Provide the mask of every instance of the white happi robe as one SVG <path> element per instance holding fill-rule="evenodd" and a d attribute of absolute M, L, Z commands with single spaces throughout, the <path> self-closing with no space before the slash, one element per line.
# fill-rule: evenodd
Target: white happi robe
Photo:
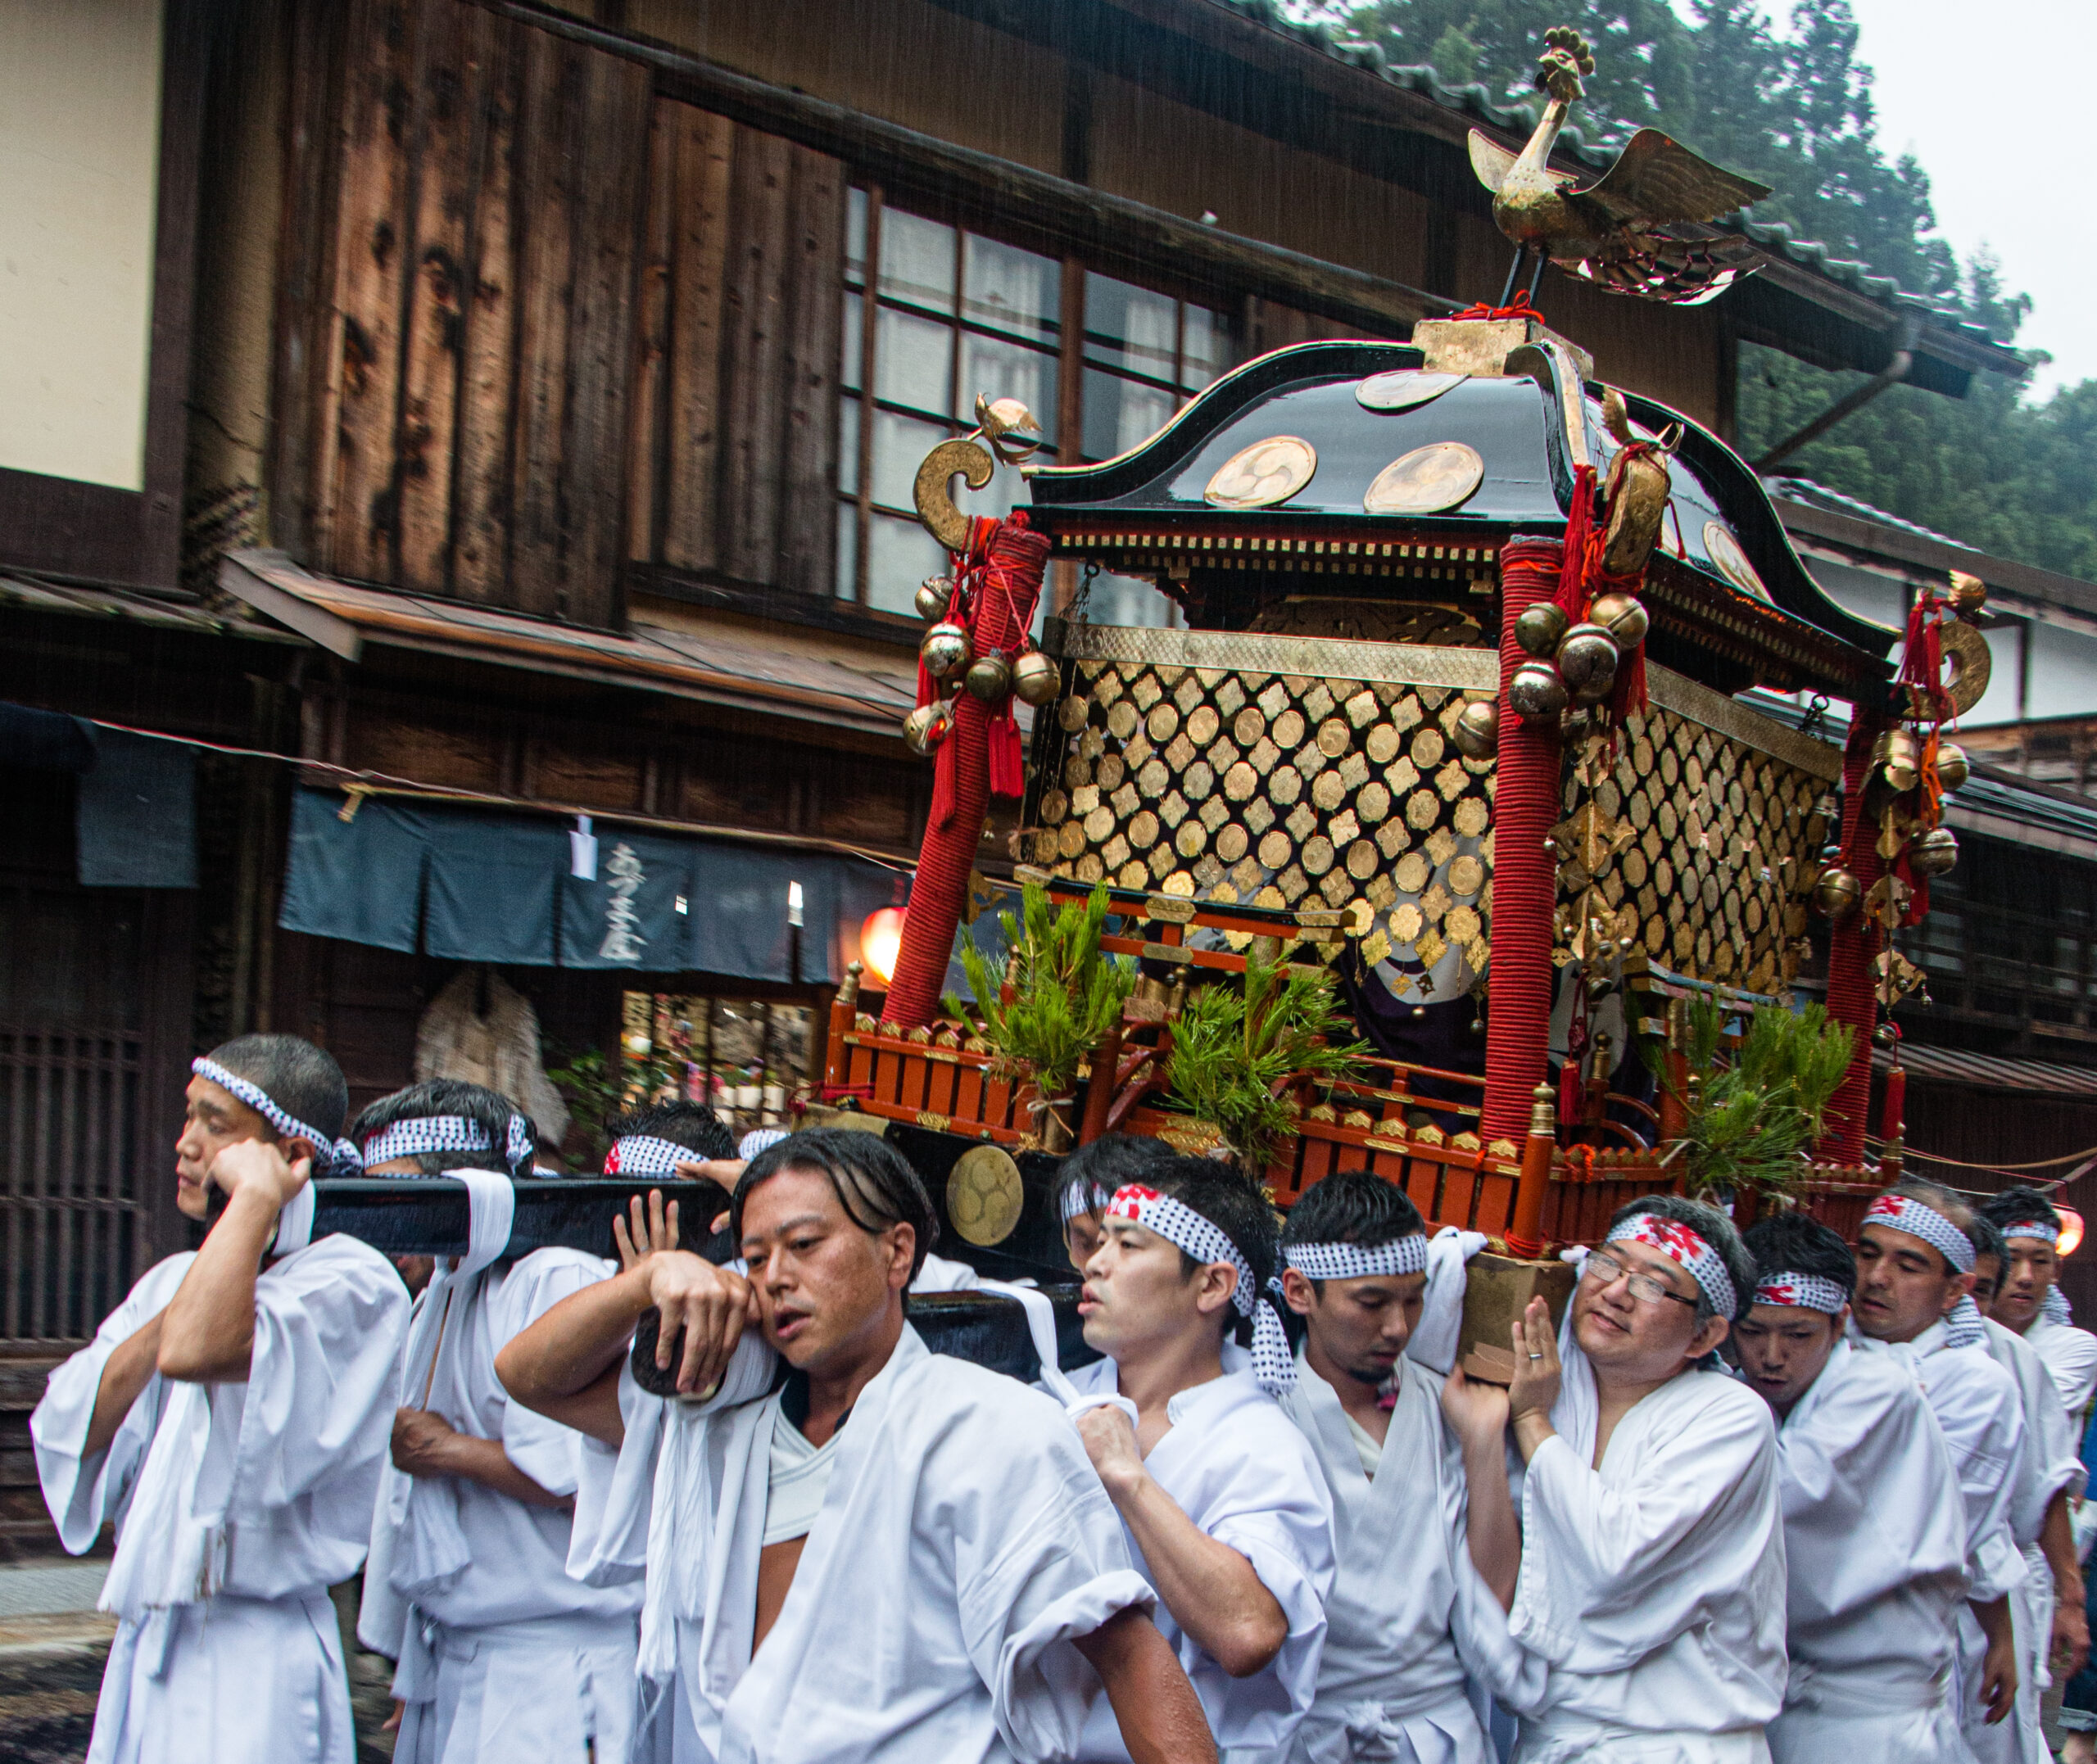
<path fill-rule="evenodd" d="M 378 1470 L 389 1447 L 398 1356 L 410 1303 L 393 1265 L 360 1242 L 333 1234 L 274 1262 L 258 1275 L 251 1373 L 247 1380 L 202 1385 L 152 1375 L 102 1454 L 82 1455 L 101 1376 L 115 1350 L 167 1306 L 195 1258 L 183 1252 L 152 1268 L 85 1347 L 53 1373 L 30 1423 L 44 1495 L 65 1546 L 75 1554 L 90 1548 L 105 1521 L 115 1522 L 118 1544 L 102 1603 L 120 1618 L 103 1678 L 88 1761 L 103 1764 L 354 1764 L 356 1748 L 337 1619 L 326 1589 L 352 1575 L 365 1558 Z"/>
<path fill-rule="evenodd" d="M 2024 1563 L 2011 1533 L 2011 1513 L 2026 1448 L 2022 1408 L 2016 1385 L 1982 1346 L 1950 1347 L 1948 1325 L 1941 1319 L 1905 1345 L 1877 1342 L 1851 1330 L 1854 1346 L 1898 1359 L 1914 1369 L 1949 1448 L 1966 1506 L 1968 1600 L 1986 1603 L 2013 1592 L 2025 1576 Z M 1977 1757 L 1999 1764 L 2020 1757 L 2019 1724 L 2013 1717 L 1989 1726 L 1978 1697 L 1986 1640 L 1968 1605 L 1958 1613 L 1958 1705 L 1961 1732 Z"/>
<path fill-rule="evenodd" d="M 771 1386 L 773 1358 L 753 1332 L 745 1337 L 722 1391 L 709 1403 L 654 1398 L 621 1373 L 625 1438 L 616 1457 L 599 1445 L 579 1495 L 570 1570 L 596 1583 L 647 1572 L 640 1664 L 666 1715 L 675 1712 L 674 1756 L 731 1764 L 993 1764 L 1070 1757 L 1099 1680 L 1070 1640 L 1090 1634 L 1122 1608 L 1148 1608 L 1154 1595 L 1129 1563 L 1117 1520 L 1071 1423 L 1055 1403 L 1013 1379 L 928 1350 L 908 1325 L 890 1361 L 860 1394 L 837 1438 L 827 1490 L 777 1620 L 753 1660 L 756 1592 L 780 1395 Z"/>
<path fill-rule="evenodd" d="M 1246 1753 L 1262 1760 L 1284 1758 L 1314 1697 L 1326 1631 L 1325 1602 L 1332 1588 L 1335 1565 L 1332 1500 L 1310 1445 L 1276 1402 L 1255 1382 L 1246 1350 L 1225 1341 L 1222 1376 L 1176 1394 L 1166 1403 L 1170 1428 L 1144 1459 L 1147 1471 L 1202 1532 L 1243 1554 L 1284 1614 L 1288 1633 L 1274 1661 L 1256 1675 L 1234 1679 L 1180 1626 L 1162 1601 L 1153 1613 L 1158 1629 L 1173 1645 L 1202 1703 L 1221 1753 Z M 1077 1755 L 1085 1764 L 1124 1764 L 1130 1756 L 1104 1699 L 1094 1709 Z M 1116 1392 L 1119 1379 L 1113 1361 L 1103 1359 L 1067 1375 L 1080 1397 Z M 1132 1535 L 1126 1537 L 1129 1555 L 1148 1578 L 1148 1569 Z"/>
<path fill-rule="evenodd" d="M 1467 1495 L 1461 1444 L 1443 1424 L 1439 1403 L 1443 1378 L 1424 1365 L 1403 1362 L 1386 1436 L 1372 1472 L 1364 1460 L 1375 1448 L 1346 1413 L 1332 1386 L 1298 1356 L 1297 1385 L 1284 1402 L 1309 1441 L 1324 1472 L 1334 1504 L 1338 1567 L 1326 1608 L 1327 1630 L 1313 1704 L 1298 1733 L 1293 1759 L 1306 1764 L 1497 1764 L 1466 1691 L 1466 1668 L 1491 1683 L 1520 1667 L 1499 1603 L 1472 1563 L 1467 1545 Z"/>
<path fill-rule="evenodd" d="M 2097 1334 L 2040 1314 L 2024 1333 L 2022 1340 L 2038 1355 L 2052 1377 L 2070 1422 L 2079 1426 L 2097 1387 Z"/>
<path fill-rule="evenodd" d="M 1905 1366 L 1838 1341 L 1827 1365 L 1778 1431 L 1788 1573 L 1788 1678 L 1783 1713 L 1767 1730 L 1775 1764 L 1859 1764 L 1883 1758 L 1968 1764 L 1972 1756 L 1959 1733 L 1954 1692 L 1957 1616 L 1967 1594 L 1965 1506 L 1947 1445 L 1918 1382 Z"/>
<path fill-rule="evenodd" d="M 2071 1507 L 2081 1498 L 2086 1478 L 2078 1455 L 2079 1442 L 2049 1371 L 2027 1341 L 1992 1319 L 1983 1319 L 1987 1352 L 2017 1386 L 2024 1423 L 2025 1452 L 2013 1490 L 2009 1528 L 2023 1558 L 2026 1575 L 2010 1596 L 2020 1676 L 2014 1722 L 2022 1729 L 2018 1753 L 2024 1764 L 2046 1764 L 2051 1755 L 2041 1726 L 2040 1698 L 2053 1682 L 2049 1666 L 2055 1594 L 2051 1569 L 2038 1545 L 2048 1504 L 2055 1494 L 2066 1490 Z"/>
<path fill-rule="evenodd" d="M 1768 1404 L 1724 1371 L 1685 1371 L 1640 1400 L 1616 1424 L 1599 1468 L 1592 1466 L 1600 1414 L 1592 1368 L 1572 1336 L 1570 1305 L 1559 1340 L 1565 1381 L 1551 1418 L 1557 1433 L 1538 1447 L 1521 1478 L 1523 1558 L 1508 1626 L 1531 1656 L 1529 1682 L 1501 1698 L 1522 1715 L 1516 1764 L 1556 1764 L 1590 1757 L 1627 1764 L 1745 1764 L 1767 1757 L 1762 1728 L 1779 1712 L 1785 1678 L 1784 1617 L 1786 1568 L 1775 1428 Z"/>
<path fill-rule="evenodd" d="M 467 1477 L 410 1477 L 387 1463 L 377 1501 L 359 1635 L 365 1645 L 400 1662 L 392 1694 L 406 1705 L 393 1754 L 397 1764 L 581 1764 L 593 1746 L 598 1760 L 623 1761 L 631 1749 L 640 1584 L 589 1588 L 567 1575 L 572 1518 L 566 1510 L 528 1505 Z M 581 1479 L 583 1436 L 510 1401 L 493 1369 L 500 1349 L 562 1299 L 609 1276 L 614 1264 L 570 1249 L 548 1248 L 431 1288 L 423 1296 L 402 1368 L 398 1401 L 429 1409 L 469 1436 L 500 1441 L 509 1460 L 553 1495 L 573 1495 Z"/>

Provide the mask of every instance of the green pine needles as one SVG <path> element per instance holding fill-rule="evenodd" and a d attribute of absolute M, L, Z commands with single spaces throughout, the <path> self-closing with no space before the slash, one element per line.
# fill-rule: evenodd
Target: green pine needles
<path fill-rule="evenodd" d="M 1825 1133 L 1825 1113 L 1848 1071 L 1855 1042 L 1851 1028 L 1828 1021 L 1824 1007 L 1816 1003 L 1796 1014 L 1777 1006 L 1757 1008 L 1728 1065 L 1718 1064 L 1724 1025 L 1732 1011 L 1712 997 L 1701 997 L 1688 1002 L 1685 1052 L 1692 1079 L 1682 1143 L 1685 1185 L 1692 1196 L 1705 1197 L 1728 1190 L 1782 1196 L 1795 1187 L 1806 1170 L 1803 1154 Z"/>
<path fill-rule="evenodd" d="M 1108 907 L 1107 889 L 1098 886 L 1082 907 L 1073 902 L 1053 910 L 1045 889 L 1030 884 L 1024 887 L 1020 918 L 1008 911 L 999 916 L 1009 948 L 1017 958 L 1012 1000 L 1002 1000 L 1003 979 L 973 943 L 962 940 L 960 958 L 976 998 L 981 1033 L 1010 1074 L 1030 1076 L 1044 1101 L 1067 1096 L 1075 1087 L 1080 1063 L 1111 1027 L 1118 1022 L 1136 976 L 1133 961 L 1101 955 L 1100 944 Z"/>
<path fill-rule="evenodd" d="M 1216 1126 L 1247 1169 L 1261 1172 L 1296 1127 L 1295 1079 L 1347 1076 L 1363 1048 L 1352 1037 L 1353 1023 L 1335 999 L 1331 976 L 1321 970 L 1266 961 L 1249 954 L 1242 990 L 1215 982 L 1196 988 L 1187 999 L 1173 1032 L 1168 1077 L 1169 1095 L 1177 1107 Z"/>

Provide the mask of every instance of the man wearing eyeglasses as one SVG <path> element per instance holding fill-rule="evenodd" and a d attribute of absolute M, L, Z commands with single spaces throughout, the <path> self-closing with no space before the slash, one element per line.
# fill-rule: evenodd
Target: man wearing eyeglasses
<path fill-rule="evenodd" d="M 1619 1210 L 1601 1249 L 1589 1255 L 1556 1334 L 1541 1298 L 1513 1328 L 1515 1377 L 1508 1392 L 1452 1373 L 1443 1409 L 1465 1441 L 1467 1462 L 1507 1425 L 1523 1461 L 1522 1536 L 1508 1627 L 1529 1657 L 1513 1702 L 1523 1714 L 1515 1764 L 1568 1764 L 1583 1759 L 1665 1760 L 1668 1764 L 1767 1764 L 1763 1726 L 1779 1712 L 1784 1683 L 1786 1572 L 1774 1427 L 1768 1405 L 1711 1359 L 1754 1287 L 1754 1265 L 1729 1221 L 1710 1207 L 1673 1196 L 1654 1196 Z M 1498 1477 L 1471 1477 L 1470 1525 L 1508 1528 L 1512 1518 Z"/>

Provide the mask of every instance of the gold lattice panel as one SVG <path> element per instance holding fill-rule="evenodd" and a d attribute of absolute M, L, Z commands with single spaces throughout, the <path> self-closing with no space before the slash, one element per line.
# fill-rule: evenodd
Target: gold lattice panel
<path fill-rule="evenodd" d="M 1450 736 L 1465 694 L 1452 685 L 1329 677 L 1133 659 L 1077 659 L 1067 668 L 1067 697 L 1042 712 L 1035 726 L 1028 856 L 1056 874 L 1215 902 L 1347 911 L 1367 961 L 1398 961 L 1402 975 L 1461 958 L 1476 975 L 1488 956 L 1492 764 L 1461 758 Z"/>
<path fill-rule="evenodd" d="M 1818 804 L 1828 786 L 1823 778 L 1658 703 L 1626 726 L 1613 768 L 1583 778 L 1578 763 L 1569 763 L 1563 805 L 1569 818 L 1558 829 L 1561 921 L 1577 925 L 1583 902 L 1599 902 L 1613 936 L 1631 941 L 1655 961 L 1688 977 L 1769 993 L 1789 984 L 1798 961 L 1793 946 L 1806 930 L 1805 893 L 1815 875 L 1827 829 Z"/>

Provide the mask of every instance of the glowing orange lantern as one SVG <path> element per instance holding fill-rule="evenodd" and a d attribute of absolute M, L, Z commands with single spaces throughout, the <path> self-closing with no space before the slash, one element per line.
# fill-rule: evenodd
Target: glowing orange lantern
<path fill-rule="evenodd" d="M 2057 1255 L 2063 1259 L 2072 1255 L 2082 1242 L 2085 1233 L 2085 1224 L 2081 1214 L 2074 1209 L 2056 1204 L 2055 1210 L 2059 1215 L 2061 1228 L 2056 1246 Z"/>
<path fill-rule="evenodd" d="M 886 990 L 895 970 L 899 957 L 905 918 L 904 909 L 886 905 L 867 915 L 860 930 L 860 957 L 868 984 L 877 990 Z"/>

